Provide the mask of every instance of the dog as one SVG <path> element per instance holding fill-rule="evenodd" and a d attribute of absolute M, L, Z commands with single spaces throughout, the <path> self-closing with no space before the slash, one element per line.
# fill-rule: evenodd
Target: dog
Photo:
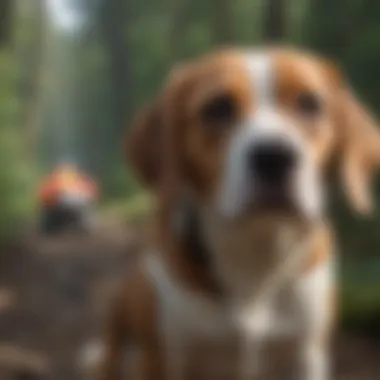
<path fill-rule="evenodd" d="M 331 167 L 338 168 L 349 201 L 357 213 L 368 215 L 373 209 L 369 182 L 380 162 L 380 135 L 373 118 L 356 97 L 334 63 L 308 52 L 288 47 L 270 47 L 254 49 L 234 49 L 215 52 L 174 69 L 160 94 L 137 116 L 128 136 L 126 147 L 127 155 L 138 178 L 152 193 L 157 205 L 151 247 L 121 289 L 110 309 L 104 356 L 99 373 L 102 380 L 120 380 L 126 346 L 135 347 L 137 355 L 133 361 L 136 377 L 143 380 L 228 379 L 254 379 L 260 376 L 277 379 L 286 378 L 286 366 L 294 380 L 330 380 L 329 343 L 336 313 L 335 256 L 334 233 L 328 221 L 327 204 Z M 281 355 L 267 347 L 282 344 Z M 280 362 L 287 354 L 291 359 Z"/>

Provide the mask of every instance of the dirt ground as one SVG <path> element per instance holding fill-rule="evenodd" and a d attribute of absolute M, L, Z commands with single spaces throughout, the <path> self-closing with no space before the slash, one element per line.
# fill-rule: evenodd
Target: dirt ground
<path fill-rule="evenodd" d="M 40 237 L 31 230 L 26 232 L 14 243 L 0 249 L 0 380 L 81 380 L 86 378 L 85 373 L 81 367 L 81 355 L 86 345 L 98 338 L 101 332 L 107 300 L 114 287 L 126 273 L 140 250 L 141 234 L 119 223 L 106 221 L 90 236 L 65 236 L 54 239 L 45 239 Z M 337 380 L 371 380 L 380 379 L 380 345 L 368 337 L 339 333 L 334 349 L 334 361 Z"/>

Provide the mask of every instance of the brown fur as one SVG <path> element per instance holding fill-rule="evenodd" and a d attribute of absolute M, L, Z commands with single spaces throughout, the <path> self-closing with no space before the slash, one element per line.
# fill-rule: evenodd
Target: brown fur
<path fill-rule="evenodd" d="M 154 289 L 146 276 L 140 269 L 136 271 L 132 277 L 127 279 L 120 288 L 118 293 L 110 306 L 110 312 L 107 320 L 105 344 L 105 355 L 97 378 L 100 380 L 115 380 L 123 378 L 122 371 L 125 354 L 126 345 L 130 344 L 139 346 L 137 371 L 142 373 L 142 379 L 147 380 L 160 380 L 160 375 L 162 362 L 157 329 L 157 303 Z"/>

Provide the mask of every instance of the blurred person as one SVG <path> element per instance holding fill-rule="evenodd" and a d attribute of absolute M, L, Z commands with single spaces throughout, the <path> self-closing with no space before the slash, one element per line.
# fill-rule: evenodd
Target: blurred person
<path fill-rule="evenodd" d="M 58 232 L 69 227 L 75 227 L 77 230 L 90 232 L 92 225 L 92 212 L 93 206 L 98 197 L 98 188 L 95 182 L 73 165 L 69 164 L 65 164 L 57 167 L 42 183 L 39 192 L 39 204 L 41 208 L 41 227 L 43 232 L 48 234 Z"/>

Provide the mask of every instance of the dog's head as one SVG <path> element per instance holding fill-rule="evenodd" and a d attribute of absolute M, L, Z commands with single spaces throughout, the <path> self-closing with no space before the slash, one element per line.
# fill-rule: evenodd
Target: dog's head
<path fill-rule="evenodd" d="M 324 205 L 325 175 L 332 157 L 338 157 L 342 170 L 344 186 L 355 209 L 365 214 L 372 209 L 369 183 L 373 170 L 380 162 L 380 134 L 370 115 L 355 98 L 346 82 L 331 64 L 312 55 L 289 49 L 273 49 L 258 51 L 227 51 L 218 53 L 176 69 L 155 101 L 140 114 L 132 128 L 128 146 L 129 156 L 137 173 L 144 183 L 159 194 L 169 194 L 179 190 L 191 191 L 203 204 L 228 219 L 273 212 L 297 213 L 308 218 L 322 216 Z"/>

